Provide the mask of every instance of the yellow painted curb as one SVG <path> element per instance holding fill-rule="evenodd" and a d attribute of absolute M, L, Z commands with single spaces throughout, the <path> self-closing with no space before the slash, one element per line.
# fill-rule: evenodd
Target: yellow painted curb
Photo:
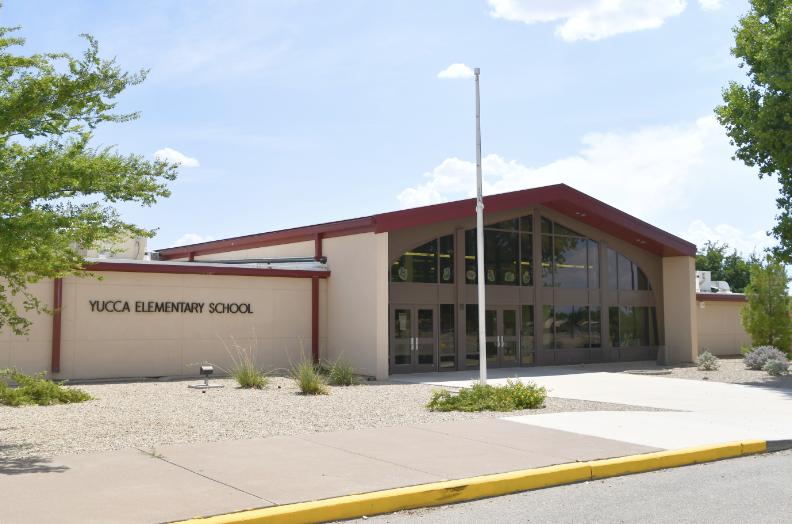
<path fill-rule="evenodd" d="M 283 505 L 205 518 L 192 519 L 183 523 L 199 520 L 204 524 L 310 524 L 392 512 L 407 509 L 447 504 L 581 481 L 654 470 L 716 460 L 765 451 L 767 442 L 758 440 L 747 440 L 738 442 L 673 450 L 597 461 L 574 463 L 486 476 L 427 484 L 309 502 Z"/>

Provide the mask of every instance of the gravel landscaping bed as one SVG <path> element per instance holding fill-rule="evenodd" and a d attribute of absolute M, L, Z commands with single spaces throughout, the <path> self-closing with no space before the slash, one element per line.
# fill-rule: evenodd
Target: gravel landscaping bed
<path fill-rule="evenodd" d="M 672 374 L 657 376 L 657 378 L 671 378 L 695 380 L 701 380 L 787 389 L 792 389 L 792 374 L 773 376 L 764 371 L 747 369 L 740 358 L 720 360 L 721 365 L 718 371 L 707 371 L 699 370 L 694 364 L 672 367 L 658 367 L 654 361 L 586 365 L 584 368 L 590 371 L 613 372 L 625 372 L 631 370 L 670 370 Z"/>
<path fill-rule="evenodd" d="M 212 379 L 213 384 L 224 384 L 225 388 L 202 391 L 188 388 L 189 381 L 118 383 L 75 386 L 95 396 L 97 400 L 69 405 L 14 407 L 0 406 L 0 459 L 43 457 L 132 448 L 147 448 L 171 444 L 182 444 L 408 425 L 421 423 L 577 411 L 667 411 L 651 408 L 554 398 L 548 398 L 545 408 L 524 411 L 463 413 L 455 412 L 430 412 L 424 408 L 434 386 L 381 381 L 345 388 L 333 387 L 328 395 L 304 396 L 297 393 L 290 380 L 276 377 L 268 388 L 261 390 L 241 390 L 229 379 Z"/>

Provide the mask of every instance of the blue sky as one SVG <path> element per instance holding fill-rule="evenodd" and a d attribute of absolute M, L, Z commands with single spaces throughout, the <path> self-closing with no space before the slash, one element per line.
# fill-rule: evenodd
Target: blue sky
<path fill-rule="evenodd" d="M 143 112 L 140 120 L 125 124 L 107 124 L 96 133 L 96 144 L 116 144 L 121 152 L 183 159 L 179 180 L 171 184 L 172 196 L 153 207 L 121 206 L 125 219 L 160 231 L 148 245 L 158 248 L 331 221 L 472 196 L 475 191 L 475 140 L 474 83 L 465 68 L 481 67 L 482 133 L 486 194 L 563 182 L 699 245 L 708 239 L 725 241 L 745 252 L 773 244 L 763 233 L 773 227 L 778 186 L 775 179 L 758 180 L 756 171 L 730 159 L 733 151 L 713 115 L 722 87 L 732 80 L 743 82 L 746 76 L 729 53 L 735 25 L 749 3 L 735 0 L 553 0 L 459 0 L 443 2 L 283 1 L 151 1 L 5 0 L 0 25 L 22 25 L 26 53 L 64 50 L 78 55 L 86 46 L 79 33 L 89 33 L 98 39 L 101 53 L 128 70 L 152 69 L 146 82 L 121 94 L 119 110 Z"/>

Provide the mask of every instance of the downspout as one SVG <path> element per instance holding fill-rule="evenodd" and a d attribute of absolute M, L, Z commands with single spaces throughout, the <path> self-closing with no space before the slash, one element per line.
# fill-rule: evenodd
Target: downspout
<path fill-rule="evenodd" d="M 319 277 L 312 277 L 312 349 L 313 361 L 318 364 L 320 357 L 319 352 Z"/>
<path fill-rule="evenodd" d="M 52 345 L 52 356 L 51 369 L 53 373 L 60 373 L 61 330 L 61 312 L 62 304 L 63 282 L 62 278 L 54 278 L 54 307 L 53 322 Z"/>

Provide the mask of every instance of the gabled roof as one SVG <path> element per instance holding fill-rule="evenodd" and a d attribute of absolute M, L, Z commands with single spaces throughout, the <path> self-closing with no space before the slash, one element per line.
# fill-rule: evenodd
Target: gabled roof
<path fill-rule="evenodd" d="M 484 197 L 485 213 L 532 205 L 542 205 L 662 257 L 685 256 L 695 257 L 695 245 L 625 213 L 564 184 L 550 186 L 511 192 Z M 196 256 L 314 240 L 319 233 L 324 238 L 329 238 L 369 232 L 381 233 L 466 217 L 475 216 L 475 198 L 380 214 L 348 220 L 245 236 L 158 250 L 162 259 L 188 257 L 190 253 Z"/>

